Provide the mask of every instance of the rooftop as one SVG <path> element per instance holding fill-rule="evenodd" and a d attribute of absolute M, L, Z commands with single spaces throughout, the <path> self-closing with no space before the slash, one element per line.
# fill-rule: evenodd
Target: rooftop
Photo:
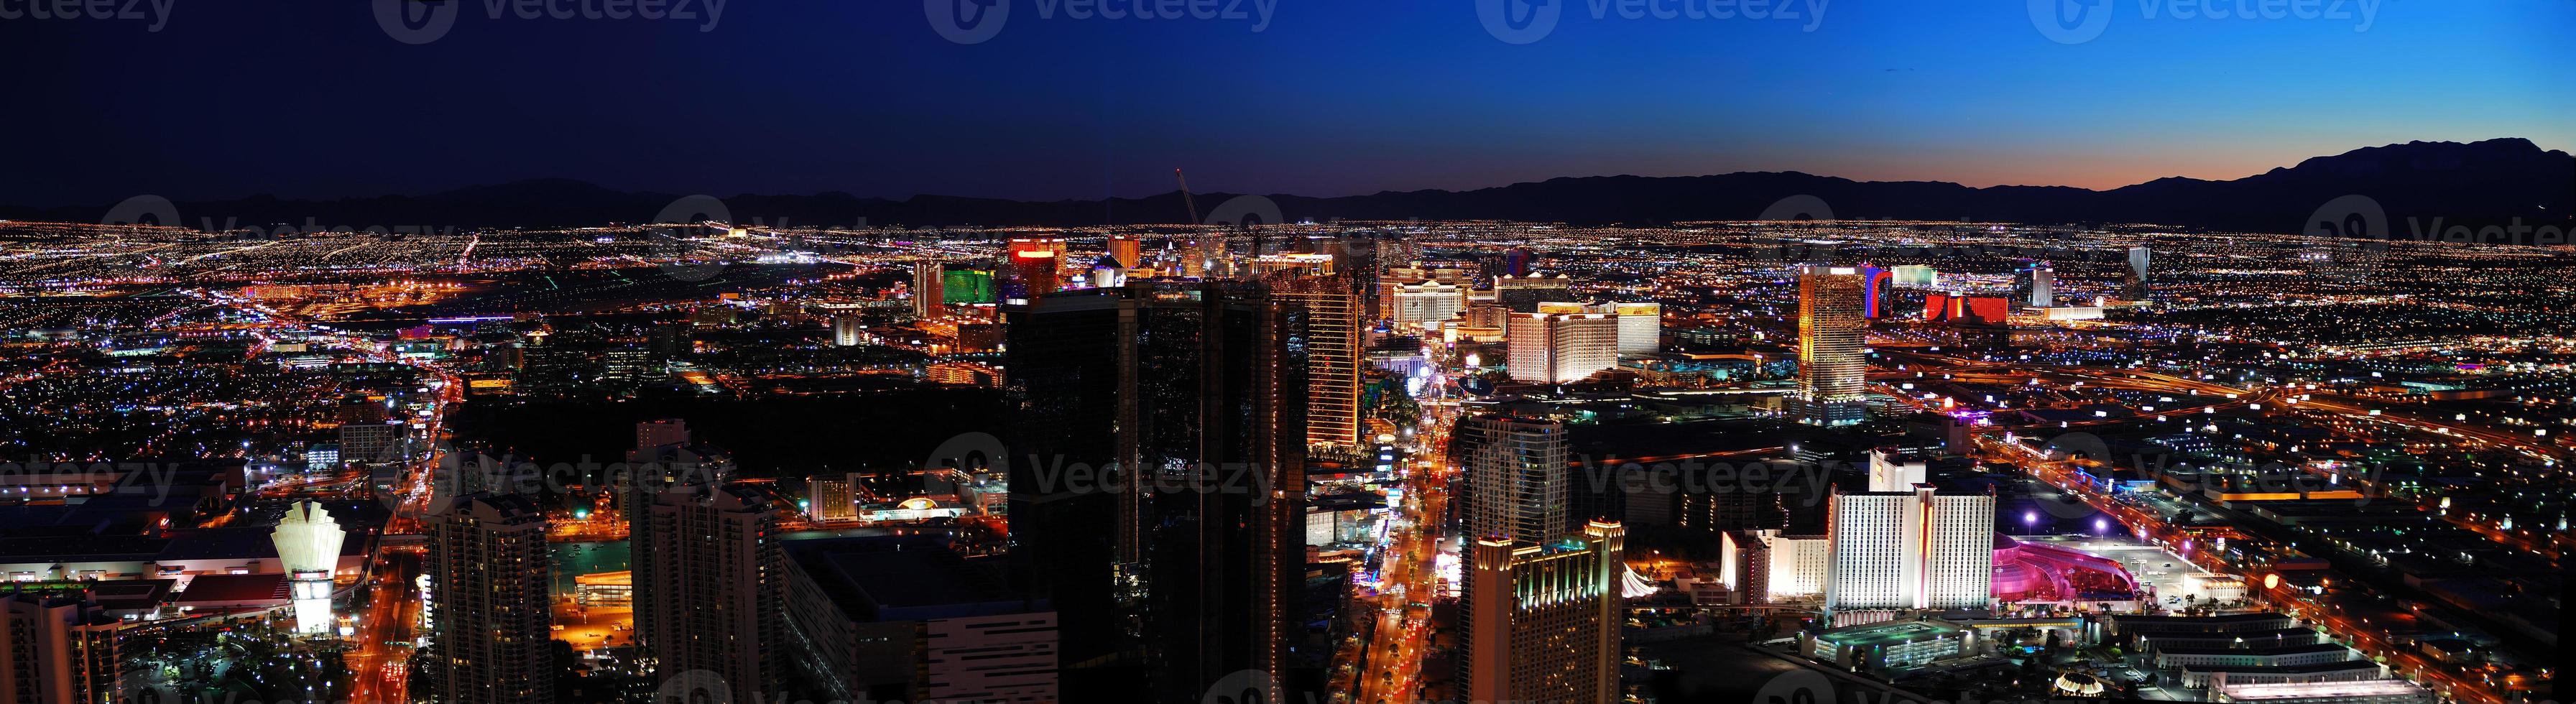
<path fill-rule="evenodd" d="M 1965 630 L 1956 625 L 1937 621 L 1892 621 L 1839 628 L 1818 634 L 1818 638 L 1842 646 L 1877 646 L 1906 643 L 1921 640 L 1956 636 Z"/>
<path fill-rule="evenodd" d="M 2224 685 L 2220 692 L 2227 698 L 2238 701 L 2258 701 L 2323 698 L 2344 699 L 2366 697 L 2407 695 L 2425 692 L 2425 688 L 2403 680 L 2385 679 L 2356 681 L 2324 682 L 2234 684 Z"/>

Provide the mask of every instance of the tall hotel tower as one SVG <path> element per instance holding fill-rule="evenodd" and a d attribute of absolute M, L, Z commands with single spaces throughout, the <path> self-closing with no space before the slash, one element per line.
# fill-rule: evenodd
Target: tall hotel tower
<path fill-rule="evenodd" d="M 1617 315 L 1609 313 L 1510 313 L 1505 326 L 1509 373 L 1515 381 L 1543 384 L 1560 384 L 1580 381 L 1599 371 L 1616 366 L 1619 349 L 1620 321 Z"/>
<path fill-rule="evenodd" d="M 1895 609 L 1954 609 L 1987 607 L 1991 597 L 1995 497 L 1987 495 L 1942 494 L 1928 484 L 1917 484 L 1905 490 L 1834 494 L 1829 505 L 1828 580 L 1825 605 L 1828 611 Z"/>
<path fill-rule="evenodd" d="M 1045 297 L 1006 307 L 1010 390 L 1021 408 L 1012 429 L 1010 456 L 1048 458 L 1057 466 L 1014 461 L 1009 468 L 1014 577 L 1030 596 L 1046 598 L 1060 615 L 1060 684 L 1064 702 L 1110 700 L 1197 701 L 1220 679 L 1248 669 L 1278 677 L 1271 704 L 1299 700 L 1298 691 L 1322 673 L 1289 660 L 1289 646 L 1303 635 L 1304 503 L 1311 309 L 1276 298 L 1260 281 L 1186 282 L 1156 279 Z M 1098 480 L 1078 483 L 1063 479 L 1074 463 Z"/>
<path fill-rule="evenodd" d="M 1469 550 L 1461 601 L 1463 651 L 1456 674 L 1460 700 L 1618 702 L 1623 527 L 1613 521 L 1587 521 L 1580 531 L 1569 530 L 1565 507 L 1570 471 L 1566 463 L 1565 430 L 1558 422 L 1482 414 L 1459 421 L 1459 462 L 1468 475 L 1463 510 Z"/>
<path fill-rule="evenodd" d="M 912 305 L 914 316 L 921 320 L 934 320 L 944 315 L 944 269 L 937 260 L 923 259 L 913 263 L 913 278 L 911 283 Z"/>
<path fill-rule="evenodd" d="M 1354 293 L 1352 274 L 1308 275 L 1283 271 L 1266 275 L 1276 301 L 1305 308 L 1307 316 L 1305 344 L 1307 351 L 1307 418 L 1305 440 L 1310 447 L 1330 452 L 1356 452 L 1360 446 L 1360 405 L 1362 328 L 1362 299 Z"/>
<path fill-rule="evenodd" d="M 433 677 L 437 700 L 458 704 L 541 704 L 552 701 L 555 665 L 549 645 L 552 635 L 546 522 L 541 510 L 525 496 L 484 494 L 461 496 L 450 511 L 434 518 L 429 527 L 429 572 L 437 610 L 433 622 L 436 644 Z"/>
<path fill-rule="evenodd" d="M 752 701 L 782 687 L 791 661 L 784 610 L 789 594 L 778 520 L 786 503 L 757 485 L 723 484 L 693 476 L 650 496 L 629 539 L 635 556 L 635 621 L 640 643 L 658 662 L 654 684 L 666 690 L 727 688 L 732 702 Z"/>
<path fill-rule="evenodd" d="M 1800 268 L 1800 323 L 1798 387 L 1789 404 L 1792 416 L 1805 423 L 1821 425 L 1845 425 L 1865 421 L 1863 395 L 1866 367 L 1863 351 L 1866 339 L 1866 322 L 1863 299 L 1864 277 L 1859 268 L 1808 265 Z"/>

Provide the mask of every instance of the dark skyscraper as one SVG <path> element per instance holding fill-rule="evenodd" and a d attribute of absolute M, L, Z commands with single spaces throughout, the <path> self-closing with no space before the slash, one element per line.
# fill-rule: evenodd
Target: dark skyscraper
<path fill-rule="evenodd" d="M 460 498 L 450 511 L 430 521 L 429 570 L 437 603 L 434 619 L 437 651 L 433 663 L 437 700 L 462 704 L 539 704 L 552 701 L 554 664 L 549 646 L 551 617 L 546 522 L 542 512 L 527 498 L 514 495 L 475 494 Z"/>
<path fill-rule="evenodd" d="M 1063 696 L 1070 702 L 1134 696 L 1141 681 L 1151 701 L 1195 701 L 1218 679 L 1248 668 L 1287 677 L 1293 669 L 1287 646 L 1301 634 L 1297 606 L 1302 561 L 1307 311 L 1276 300 L 1258 283 L 1144 284 L 1047 296 L 1010 311 L 1008 369 L 1023 410 L 1018 423 L 1011 477 L 1015 577 L 1062 612 Z M 1094 481 L 1068 467 L 1099 469 Z"/>
<path fill-rule="evenodd" d="M 683 687 L 730 689 L 732 701 L 754 701 L 780 692 L 791 662 L 785 612 L 788 583 L 777 523 L 786 504 L 760 487 L 714 483 L 693 475 L 662 491 L 649 492 L 651 503 L 641 507 L 641 520 L 632 526 L 636 630 L 647 653 L 659 661 L 654 681 L 666 687 L 673 678 L 684 678 Z"/>

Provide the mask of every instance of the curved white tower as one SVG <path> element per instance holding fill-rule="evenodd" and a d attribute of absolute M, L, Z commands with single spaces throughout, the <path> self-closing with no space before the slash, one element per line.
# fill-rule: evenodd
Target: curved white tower
<path fill-rule="evenodd" d="M 290 582 L 290 594 L 294 605 L 297 632 L 303 634 L 327 634 L 332 626 L 331 599 L 334 572 L 346 533 L 318 502 L 296 502 L 271 535 Z"/>

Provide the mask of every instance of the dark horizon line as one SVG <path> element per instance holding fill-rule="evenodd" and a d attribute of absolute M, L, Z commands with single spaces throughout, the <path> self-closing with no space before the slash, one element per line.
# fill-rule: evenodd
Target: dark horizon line
<path fill-rule="evenodd" d="M 1796 170 L 1768 170 L 1653 176 L 1628 173 L 1556 176 L 1538 180 L 1458 188 L 1383 189 L 1369 192 L 1334 195 L 1311 195 L 1275 192 L 1254 194 L 1220 190 L 1193 192 L 1200 196 L 1260 195 L 1265 197 L 1321 200 L 1377 196 L 1439 193 L 1460 194 L 1555 182 L 1603 179 L 1691 179 L 1746 175 L 1789 175 L 1841 180 L 1859 184 L 1917 184 L 1951 186 L 1974 190 L 2030 189 L 2069 190 L 2100 194 L 2165 182 L 2228 183 L 2293 169 L 2315 161 L 2350 156 L 2362 152 L 2414 145 L 2443 145 L 2470 146 L 2501 142 L 2519 143 L 2549 154 L 2566 155 L 2564 150 L 2544 150 L 2527 137 L 2495 137 L 2471 141 L 2421 140 L 2353 148 L 2340 153 L 2307 157 L 2296 164 L 2231 178 L 2215 179 L 2184 176 L 2166 176 L 2109 188 L 2037 184 L 1997 184 L 1977 187 L 1949 180 L 1868 180 Z M 235 197 L 191 198 L 178 202 L 213 202 L 267 200 L 324 203 L 399 198 L 423 198 L 475 190 L 527 184 L 570 183 L 615 193 L 679 197 L 701 194 L 719 198 L 846 196 L 857 200 L 899 203 L 925 199 L 979 200 L 1026 204 L 1098 203 L 1147 200 L 1178 195 L 1179 189 L 1128 196 L 1111 195 L 1094 198 L 1028 199 L 1007 197 L 915 192 L 901 196 L 863 195 L 832 189 L 802 193 L 737 191 L 729 195 L 686 193 L 651 188 L 631 189 L 612 188 L 582 177 L 540 176 L 493 182 L 472 183 L 418 192 L 336 196 L 283 196 L 261 190 Z M 77 210 L 110 207 L 116 203 L 41 205 L 0 203 L 0 207 L 31 211 Z"/>

